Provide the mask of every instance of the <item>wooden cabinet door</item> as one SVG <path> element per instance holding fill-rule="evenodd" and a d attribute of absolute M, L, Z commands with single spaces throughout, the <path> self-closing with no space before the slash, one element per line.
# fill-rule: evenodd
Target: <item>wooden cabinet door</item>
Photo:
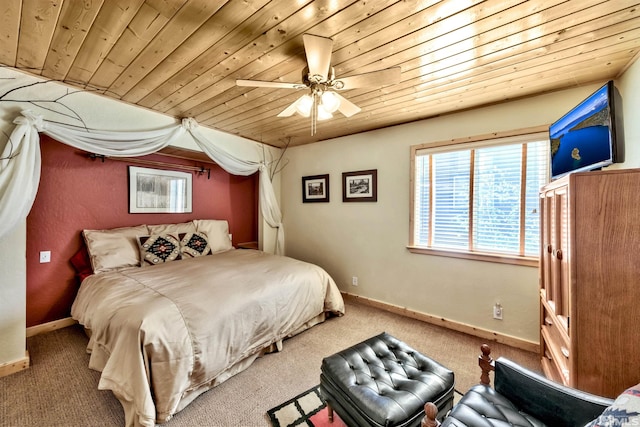
<path fill-rule="evenodd" d="M 556 315 L 567 334 L 569 334 L 570 296 L 570 264 L 569 266 L 571 236 L 569 230 L 570 219 L 569 208 L 569 200 L 568 185 L 555 190 L 554 195 L 554 219 L 555 223 L 553 240 L 553 246 L 551 256 L 554 274 L 554 282 L 553 280 Z"/>
<path fill-rule="evenodd" d="M 568 262 L 570 245 L 569 226 L 568 193 L 567 187 L 563 186 L 543 193 L 541 200 L 542 219 L 541 228 L 541 288 L 548 303 L 567 334 L 570 301 L 569 300 L 569 266 Z"/>
<path fill-rule="evenodd" d="M 540 216 L 541 220 L 540 227 L 540 288 L 542 297 L 547 301 L 551 293 L 552 283 L 551 273 L 552 275 L 551 260 L 552 246 L 551 233 L 552 215 L 553 191 L 549 191 L 540 193 Z"/>
<path fill-rule="evenodd" d="M 568 259 L 570 244 L 570 229 L 569 198 L 568 187 L 564 185 L 560 186 L 556 185 L 541 193 L 540 207 L 541 211 L 541 235 L 540 268 L 541 304 L 541 357 L 542 367 L 547 377 L 569 386 L 574 379 L 571 373 L 571 350 L 569 334 L 570 280 L 570 273 Z"/>

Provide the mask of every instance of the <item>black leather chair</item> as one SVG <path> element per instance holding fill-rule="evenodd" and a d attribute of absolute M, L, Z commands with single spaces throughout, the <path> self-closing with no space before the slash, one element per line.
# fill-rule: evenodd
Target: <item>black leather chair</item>
<path fill-rule="evenodd" d="M 502 426 L 529 427 L 581 427 L 598 417 L 614 400 L 587 393 L 556 383 L 505 358 L 500 358 L 490 365 L 495 371 L 494 381 L 495 388 L 488 386 L 488 370 L 482 375 L 487 384 L 479 384 L 469 389 L 442 422 L 441 427 L 487 427 Z M 432 417 L 423 421 L 423 426 L 434 426 L 438 425 Z M 489 362 L 485 360 L 485 367 L 489 367 Z M 481 357 L 480 366 L 484 366 Z"/>
<path fill-rule="evenodd" d="M 324 359 L 321 366 L 320 391 L 328 406 L 330 419 L 334 409 L 348 426 L 354 427 L 375 426 L 398 427 L 419 426 L 424 416 L 424 403 L 431 401 L 436 405 L 441 418 L 453 407 L 454 382 L 454 372 L 420 353 L 403 342 L 385 332 Z"/>

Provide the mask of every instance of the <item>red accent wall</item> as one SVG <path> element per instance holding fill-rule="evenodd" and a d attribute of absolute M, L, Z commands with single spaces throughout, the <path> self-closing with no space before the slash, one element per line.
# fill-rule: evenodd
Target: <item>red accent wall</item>
<path fill-rule="evenodd" d="M 258 174 L 246 177 L 230 175 L 214 163 L 208 164 L 154 154 L 138 158 L 161 162 L 211 168 L 211 178 L 207 180 L 207 174 L 193 176 L 193 212 L 188 214 L 128 214 L 128 164 L 122 161 L 89 159 L 87 153 L 41 135 L 42 169 L 38 192 L 33 207 L 27 218 L 27 305 L 26 310 L 27 326 L 32 326 L 67 317 L 79 285 L 75 277 L 75 272 L 69 261 L 83 243 L 81 233 L 82 229 L 103 229 L 143 224 L 179 223 L 195 219 L 228 219 L 234 243 L 257 241 L 258 233 Z M 40 264 L 39 251 L 51 251 L 51 262 Z M 161 167 L 149 166 L 156 169 Z"/>

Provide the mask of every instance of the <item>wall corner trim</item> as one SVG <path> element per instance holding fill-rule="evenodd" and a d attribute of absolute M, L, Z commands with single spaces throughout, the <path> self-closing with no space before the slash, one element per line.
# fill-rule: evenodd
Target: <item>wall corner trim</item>
<path fill-rule="evenodd" d="M 539 353 L 539 343 L 533 342 L 509 335 L 504 334 L 443 318 L 431 315 L 406 308 L 365 297 L 353 294 L 341 292 L 345 300 L 377 308 L 414 319 L 477 337 L 535 353 Z"/>
<path fill-rule="evenodd" d="M 0 377 L 8 376 L 9 375 L 29 368 L 30 362 L 28 351 L 25 351 L 25 356 L 17 360 L 11 362 L 0 364 Z"/>

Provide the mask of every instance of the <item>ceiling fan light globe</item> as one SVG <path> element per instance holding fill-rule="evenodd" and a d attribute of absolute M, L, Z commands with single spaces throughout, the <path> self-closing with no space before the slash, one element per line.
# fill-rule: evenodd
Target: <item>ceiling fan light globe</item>
<path fill-rule="evenodd" d="M 333 115 L 328 111 L 324 108 L 322 104 L 321 104 L 317 106 L 317 119 L 318 121 L 322 121 L 327 120 L 333 118 Z"/>
<path fill-rule="evenodd" d="M 321 101 L 321 106 L 329 113 L 333 113 L 339 109 L 340 105 L 340 101 L 338 97 L 334 93 L 329 91 L 322 92 Z"/>
<path fill-rule="evenodd" d="M 296 111 L 301 115 L 305 117 L 309 117 L 311 113 L 311 109 L 313 104 L 313 100 L 311 96 L 307 95 L 305 95 L 299 99 L 296 106 Z"/>

